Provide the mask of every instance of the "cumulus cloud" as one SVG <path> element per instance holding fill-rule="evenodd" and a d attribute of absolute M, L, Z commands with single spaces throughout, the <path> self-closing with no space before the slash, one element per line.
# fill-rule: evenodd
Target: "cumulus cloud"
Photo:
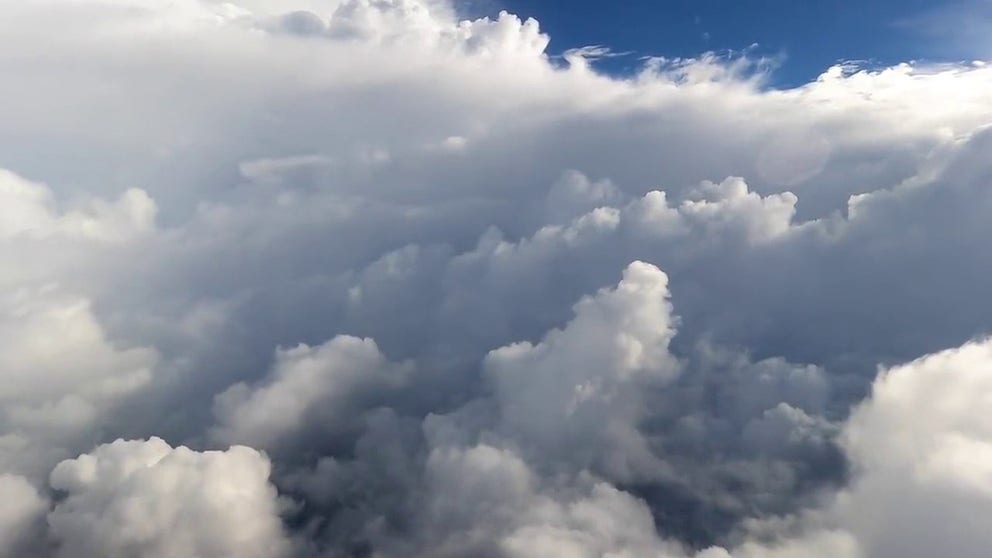
<path fill-rule="evenodd" d="M 241 556 L 272 558 L 289 555 L 290 545 L 279 518 L 280 504 L 275 490 L 268 482 L 270 463 L 264 455 L 250 448 L 237 446 L 225 451 L 196 452 L 185 447 L 173 448 L 159 438 L 144 441 L 118 441 L 95 448 L 92 452 L 61 463 L 51 472 L 51 487 L 64 494 L 48 517 L 51 532 L 59 547 L 56 556 L 89 557 L 143 556 L 152 557 L 196 556 L 201 557 Z"/>
<path fill-rule="evenodd" d="M 73 236 L 106 241 L 116 240 L 151 229 L 154 225 L 156 210 L 155 202 L 143 190 L 131 189 L 124 192 L 118 201 L 112 203 L 97 199 L 78 209 L 59 214 L 54 211 L 51 191 L 44 186 L 30 182 L 4 169 L 0 169 L 0 194 L 4 210 L 0 238 L 9 239 L 17 235 L 36 236 L 43 237 L 57 235 Z"/>
<path fill-rule="evenodd" d="M 981 556 L 988 473 L 981 408 L 989 342 L 962 343 L 992 331 L 987 240 L 992 232 L 992 66 L 905 63 L 872 71 L 844 63 L 791 90 L 768 87 L 773 64 L 746 54 L 650 59 L 631 77 L 606 76 L 584 60 L 610 51 L 587 49 L 556 61 L 538 22 L 508 14 L 460 22 L 456 5 L 442 0 L 141 0 L 46 0 L 0 6 L 0 85 L 0 264 L 0 554 L 43 556 L 699 556 L 906 556 L 920 552 Z"/>
<path fill-rule="evenodd" d="M 423 522 L 443 533 L 431 532 L 430 547 L 421 550 L 425 554 L 439 556 L 491 555 L 521 557 L 534 555 L 572 557 L 615 556 L 670 556 L 683 555 L 679 544 L 664 542 L 656 535 L 650 511 L 643 502 L 609 485 L 590 478 L 577 479 L 572 486 L 557 492 L 538 480 L 525 462 L 511 452 L 484 445 L 469 448 L 436 450 L 428 457 L 426 476 L 433 497 L 425 506 Z"/>
<path fill-rule="evenodd" d="M 0 477 L 0 526 L 0 556 L 15 557 L 31 551 L 24 547 L 34 541 L 41 531 L 42 520 L 48 506 L 35 487 L 22 477 L 3 473 Z"/>
<path fill-rule="evenodd" d="M 347 428 L 354 415 L 373 402 L 362 403 L 362 397 L 374 400 L 385 392 L 402 387 L 412 369 L 408 364 L 392 365 L 382 356 L 373 340 L 339 336 L 318 347 L 301 346 L 278 352 L 270 380 L 254 388 L 242 383 L 229 388 L 217 396 L 216 410 L 220 424 L 215 431 L 215 437 L 226 442 L 246 443 L 258 448 L 271 448 L 299 438 L 302 430 L 317 427 L 326 434 Z"/>
<path fill-rule="evenodd" d="M 668 343 L 674 334 L 673 321 L 667 299 L 667 277 L 653 265 L 636 262 L 627 267 L 623 279 L 614 290 L 603 290 L 595 297 L 582 300 L 575 307 L 576 317 L 561 330 L 552 331 L 537 346 L 524 342 L 500 348 L 487 355 L 484 365 L 493 382 L 502 422 L 511 434 L 543 454 L 553 454 L 557 450 L 582 455 L 568 457 L 571 462 L 588 467 L 595 460 L 608 460 L 602 466 L 618 477 L 637 476 L 639 470 L 650 469 L 650 457 L 636 426 L 644 412 L 640 392 L 647 386 L 668 383 L 678 372 L 678 364 L 668 351 Z"/>
<path fill-rule="evenodd" d="M 0 370 L 4 371 L 0 392 L 0 462 L 4 471 L 44 478 L 44 468 L 93 442 L 93 431 L 107 423 L 114 408 L 129 396 L 147 386 L 158 358 L 157 351 L 148 347 L 114 347 L 95 318 L 89 300 L 61 292 L 56 285 L 35 288 L 24 288 L 8 293 L 0 299 Z"/>
<path fill-rule="evenodd" d="M 824 505 L 790 521 L 768 522 L 753 527 L 762 537 L 781 537 L 773 544 L 748 541 L 735 552 L 734 556 L 804 556 L 897 557 L 949 552 L 957 556 L 984 556 L 987 552 L 990 537 L 982 526 L 989 511 L 988 471 L 988 430 L 980 410 L 989 393 L 989 371 L 992 364 L 992 342 L 986 339 L 950 349 L 882 371 L 873 386 L 871 396 L 854 411 L 841 434 L 843 449 L 855 468 L 850 486 L 831 496 Z"/>
<path fill-rule="evenodd" d="M 989 534 L 979 527 L 989 515 L 989 427 L 980 410 L 990 394 L 989 375 L 992 365 L 992 342 L 984 340 L 924 357 L 919 360 L 884 371 L 874 385 L 871 398 L 853 414 L 844 432 L 844 445 L 859 474 L 850 487 L 837 498 L 836 519 L 857 537 L 866 555 L 883 557 L 949 551 L 958 556 L 980 556 L 988 551 Z"/>

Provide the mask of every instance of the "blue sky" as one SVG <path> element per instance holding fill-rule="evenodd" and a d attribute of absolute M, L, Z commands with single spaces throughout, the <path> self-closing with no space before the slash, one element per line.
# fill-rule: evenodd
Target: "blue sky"
<path fill-rule="evenodd" d="M 630 56 L 599 63 L 608 70 L 621 71 L 635 67 L 639 56 L 687 57 L 708 51 L 743 50 L 757 43 L 756 53 L 772 56 L 784 55 L 772 82 L 783 87 L 807 81 L 838 60 L 862 60 L 872 64 L 887 65 L 909 60 L 948 61 L 990 57 L 992 50 L 992 5 L 989 0 L 872 0 L 864 1 L 842 0 L 622 0 L 473 0 L 471 9 L 477 14 L 492 14 L 504 9 L 522 16 L 536 17 L 552 39 L 550 50 L 555 53 L 583 45 L 605 45 L 618 52 L 632 51 Z"/>

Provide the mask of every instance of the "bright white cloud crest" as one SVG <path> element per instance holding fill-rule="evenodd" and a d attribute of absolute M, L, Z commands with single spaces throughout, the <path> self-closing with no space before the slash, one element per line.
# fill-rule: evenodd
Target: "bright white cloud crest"
<path fill-rule="evenodd" d="M 537 22 L 513 15 L 459 22 L 457 6 L 442 0 L 140 0 L 41 0 L 0 5 L 0 207 L 0 556 L 79 557 L 675 557 L 680 558 L 986 556 L 992 510 L 992 431 L 985 410 L 992 399 L 992 304 L 987 279 L 992 273 L 992 66 L 904 64 L 877 71 L 840 64 L 800 88 L 767 88 L 765 63 L 747 58 L 650 59 L 630 78 L 598 73 L 593 48 L 554 59 Z"/>
<path fill-rule="evenodd" d="M 68 494 L 47 517 L 53 537 L 59 542 L 58 556 L 139 556 L 160 557 L 187 556 L 218 557 L 222 556 L 273 557 L 288 555 L 289 542 L 283 535 L 275 489 L 267 483 L 271 465 L 264 456 L 249 448 L 236 446 L 224 452 L 199 453 L 183 447 L 173 449 L 159 438 L 146 441 L 118 441 L 98 447 L 91 453 L 60 463 L 51 474 L 51 486 Z"/>

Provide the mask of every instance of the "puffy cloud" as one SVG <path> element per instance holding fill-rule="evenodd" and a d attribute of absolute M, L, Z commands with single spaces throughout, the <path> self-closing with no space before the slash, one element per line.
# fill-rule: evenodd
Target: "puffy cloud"
<path fill-rule="evenodd" d="M 650 264 L 634 262 L 615 288 L 606 288 L 574 305 L 575 317 L 534 344 L 525 341 L 490 351 L 483 368 L 493 391 L 450 413 L 431 415 L 422 423 L 429 452 L 416 451 L 416 436 L 384 437 L 380 429 L 397 419 L 377 420 L 376 427 L 356 443 L 354 460 L 324 459 L 309 473 L 289 479 L 288 486 L 322 502 L 335 502 L 348 509 L 362 505 L 377 510 L 349 529 L 374 547 L 408 555 L 411 543 L 429 554 L 462 556 L 502 550 L 526 554 L 526 541 L 541 538 L 582 555 L 597 555 L 614 545 L 636 555 L 682 548 L 680 543 L 668 542 L 652 528 L 616 535 L 622 542 L 590 535 L 589 527 L 570 526 L 573 518 L 545 531 L 547 516 L 531 517 L 520 511 L 493 512 L 509 505 L 510 511 L 548 505 L 567 517 L 582 490 L 614 494 L 638 515 L 648 508 L 663 532 L 695 544 L 708 542 L 752 509 L 770 513 L 790 511 L 808 490 L 836 481 L 839 459 L 832 441 L 837 427 L 822 416 L 830 391 L 824 371 L 775 359 L 752 363 L 744 356 L 703 349 L 686 362 L 679 362 L 668 348 L 678 320 L 671 313 L 665 274 Z M 435 472 L 470 455 L 477 473 L 463 487 L 456 474 Z M 409 499 L 368 499 L 353 483 L 383 491 L 404 485 Z M 437 516 L 411 526 L 395 511 L 431 508 L 438 505 Z M 528 494 L 547 489 L 545 504 L 498 500 L 512 493 Z M 328 536 L 344 547 L 337 525 Z M 425 486 L 408 473 L 422 469 Z M 603 540 L 603 550 L 591 540 Z"/>
<path fill-rule="evenodd" d="M 554 183 L 547 194 L 546 203 L 548 221 L 554 224 L 564 224 L 599 207 L 614 207 L 620 205 L 624 200 L 623 192 L 608 179 L 593 181 L 579 171 L 571 170 L 563 173 L 561 177 Z"/>
<path fill-rule="evenodd" d="M 318 347 L 300 346 L 278 352 L 270 378 L 259 386 L 251 387 L 243 383 L 231 387 L 217 396 L 216 410 L 220 424 L 214 432 L 214 437 L 227 442 L 247 443 L 259 448 L 271 448 L 292 443 L 301 436 L 301 431 L 316 427 L 327 433 L 347 429 L 354 414 L 363 410 L 363 397 L 370 400 L 364 404 L 370 406 L 387 391 L 401 387 L 411 372 L 410 363 L 393 365 L 381 354 L 373 340 L 339 336 Z"/>
<path fill-rule="evenodd" d="M 892 555 L 917 538 L 850 511 L 861 508 L 917 521 L 926 508 L 979 518 L 986 508 L 979 411 L 980 375 L 957 374 L 923 387 L 930 359 L 891 369 L 848 423 L 849 410 L 867 395 L 878 368 L 942 350 L 992 329 L 988 300 L 992 68 L 979 64 L 905 64 L 873 71 L 841 64 L 801 87 L 768 88 L 769 63 L 751 56 L 648 60 L 640 73 L 624 78 L 601 75 L 587 58 L 609 52 L 590 48 L 553 60 L 537 22 L 508 15 L 461 22 L 449 2 L 421 0 L 141 0 L 45 0 L 0 6 L 0 87 L 3 91 L 0 188 L 0 468 L 13 510 L 0 521 L 0 543 L 8 554 L 44 556 L 54 539 L 65 556 L 187 554 L 243 554 L 227 535 L 242 513 L 266 518 L 258 537 L 285 541 L 265 460 L 245 448 L 211 453 L 214 444 L 247 443 L 272 454 L 274 487 L 300 501 L 286 515 L 305 555 L 555 555 L 706 556 Z M 230 505 L 232 516 L 188 525 L 230 481 L 213 467 L 251 472 L 252 500 Z M 977 553 L 981 536 L 962 515 L 959 554 Z M 950 369 L 981 361 L 974 345 L 945 355 Z M 153 511 L 128 524 L 129 501 Z M 927 412 L 907 416 L 894 391 Z M 114 471 L 85 482 L 88 462 Z M 38 520 L 49 499 L 58 503 L 49 526 Z M 55 463 L 94 447 L 93 452 L 61 466 L 45 487 Z M 112 439 L 169 439 L 101 446 Z"/>
<path fill-rule="evenodd" d="M 733 556 L 808 556 L 879 557 L 883 558 L 949 552 L 957 556 L 985 556 L 991 541 L 984 527 L 990 511 L 989 468 L 989 425 L 981 411 L 989 398 L 992 363 L 992 341 L 985 339 L 934 354 L 882 371 L 873 386 L 871 396 L 855 410 L 846 423 L 841 437 L 843 448 L 853 467 L 853 477 L 848 487 L 828 497 L 824 505 L 791 520 L 759 522 L 751 527 L 761 537 L 780 537 L 776 543 L 744 542 Z"/>
<path fill-rule="evenodd" d="M 97 199 L 83 207 L 60 215 L 55 212 L 51 191 L 43 185 L 32 183 L 4 169 L 0 169 L 0 199 L 3 209 L 2 228 L 0 232 L 0 239 L 8 241 L 16 235 L 43 237 L 58 235 L 106 241 L 120 240 L 153 228 L 156 211 L 155 202 L 142 190 L 130 189 L 123 193 L 118 201 L 112 203 Z"/>
<path fill-rule="evenodd" d="M 538 480 L 527 464 L 511 452 L 485 445 L 461 449 L 446 448 L 433 451 L 427 461 L 426 477 L 431 495 L 420 521 L 428 524 L 427 529 L 441 531 L 431 533 L 430 545 L 421 551 L 432 556 L 492 555 L 514 557 L 539 555 L 561 557 L 626 556 L 683 556 L 680 545 L 663 541 L 656 535 L 650 510 L 635 498 L 606 484 L 590 478 L 577 479 L 573 485 L 558 492 Z"/>
<path fill-rule="evenodd" d="M 22 546 L 35 542 L 44 516 L 48 508 L 48 504 L 28 481 L 22 477 L 2 473 L 0 477 L 0 524 L 0 556 L 9 557 L 19 556 L 30 551 Z"/>
<path fill-rule="evenodd" d="M 105 331 L 94 317 L 89 300 L 61 292 L 55 285 L 19 289 L 0 297 L 0 423 L 0 465 L 4 470 L 39 478 L 47 475 L 45 469 L 70 453 L 79 451 L 92 442 L 92 431 L 112 421 L 111 412 L 125 399 L 149 385 L 158 358 L 157 351 L 148 347 L 117 347 L 108 339 Z"/>
<path fill-rule="evenodd" d="M 910 553 L 950 552 L 957 556 L 981 556 L 987 553 L 991 538 L 981 525 L 988 521 L 992 494 L 989 483 L 990 425 L 982 412 L 992 392 L 992 342 L 985 340 L 924 357 L 919 360 L 884 371 L 874 384 L 871 398 L 855 411 L 844 431 L 844 446 L 855 467 L 857 476 L 850 487 L 837 498 L 837 520 L 857 537 L 866 555 L 884 557 L 904 556 Z"/>
<path fill-rule="evenodd" d="M 117 349 L 108 342 L 101 327 L 94 318 L 88 301 L 63 294 L 53 286 L 10 293 L 3 298 L 1 322 L 3 343 L 0 365 L 4 372 L 3 387 L 0 391 L 0 400 L 8 404 L 24 404 L 66 396 L 89 398 L 105 398 L 128 392 L 148 381 L 155 358 L 154 352 L 146 348 Z"/>
<path fill-rule="evenodd" d="M 644 412 L 641 394 L 646 387 L 668 384 L 678 373 L 679 365 L 668 351 L 668 344 L 674 333 L 665 274 L 650 264 L 635 261 L 625 270 L 623 279 L 613 290 L 602 290 L 595 297 L 583 299 L 575 307 L 575 318 L 562 329 L 551 331 L 537 346 L 526 342 L 505 346 L 488 354 L 484 366 L 493 383 L 502 423 L 512 436 L 541 454 L 550 455 L 560 451 L 570 454 L 569 461 L 585 467 L 597 461 L 615 477 L 637 477 L 650 467 L 652 459 L 636 427 Z"/>
<path fill-rule="evenodd" d="M 112 557 L 135 556 L 164 558 L 178 556 L 216 557 L 236 555 L 263 558 L 289 556 L 290 545 L 279 518 L 280 506 L 275 489 L 268 482 L 270 463 L 265 456 L 250 448 L 237 445 L 226 451 L 195 452 L 185 447 L 173 448 L 159 438 L 144 441 L 118 441 L 98 447 L 91 452 L 61 463 L 52 471 L 51 488 L 66 493 L 48 517 L 52 535 L 59 544 L 58 557 Z"/>

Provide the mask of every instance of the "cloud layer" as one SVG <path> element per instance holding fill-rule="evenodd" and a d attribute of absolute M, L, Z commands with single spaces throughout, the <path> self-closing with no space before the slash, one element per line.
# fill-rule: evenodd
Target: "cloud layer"
<path fill-rule="evenodd" d="M 597 73 L 592 49 L 552 59 L 538 23 L 511 15 L 460 22 L 457 6 L 441 0 L 141 0 L 41 0 L 0 6 L 0 83 L 0 427 L 0 556 L 79 557 L 612 557 L 986 556 L 991 432 L 982 413 L 992 390 L 992 305 L 987 278 L 992 275 L 992 68 L 984 64 L 907 64 L 875 70 L 840 64 L 801 88 L 767 88 L 768 61 L 706 53 L 695 59 L 649 59 L 633 77 Z"/>

